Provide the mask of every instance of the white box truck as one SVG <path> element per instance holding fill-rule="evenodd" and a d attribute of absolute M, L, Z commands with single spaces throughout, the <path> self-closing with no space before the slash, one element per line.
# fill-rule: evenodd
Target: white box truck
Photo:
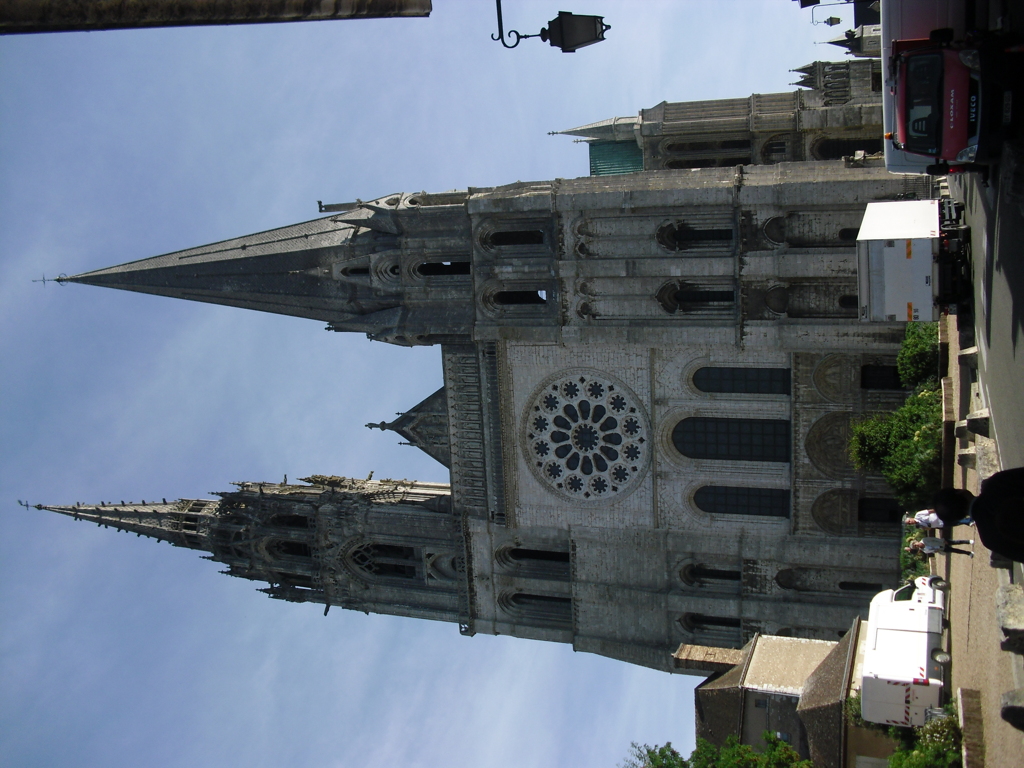
<path fill-rule="evenodd" d="M 924 200 L 869 203 L 857 236 L 858 288 L 861 320 L 866 322 L 919 321 L 938 321 L 941 306 L 965 299 L 970 287 L 969 254 L 969 228 L 962 224 L 962 206 L 947 198 L 940 200 Z"/>
<path fill-rule="evenodd" d="M 929 710 L 941 706 L 944 666 L 950 662 L 949 654 L 941 647 L 946 583 L 941 577 L 921 577 L 899 589 L 880 592 L 871 600 L 862 667 L 861 690 L 861 716 L 865 721 L 898 726 L 920 726 L 926 722 Z"/>

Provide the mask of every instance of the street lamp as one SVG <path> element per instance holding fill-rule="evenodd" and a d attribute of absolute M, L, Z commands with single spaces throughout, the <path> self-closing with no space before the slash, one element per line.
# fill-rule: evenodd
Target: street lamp
<path fill-rule="evenodd" d="M 512 29 L 506 35 L 510 38 L 514 38 L 514 42 L 510 44 L 506 41 L 506 36 L 503 27 L 501 0 L 495 0 L 498 20 L 498 35 L 491 35 L 492 40 L 500 41 L 505 48 L 515 48 L 523 38 L 539 37 L 544 41 L 549 42 L 551 46 L 560 48 L 564 53 L 572 53 L 578 49 L 605 40 L 604 33 L 610 28 L 601 16 L 581 15 L 561 11 L 556 18 L 550 21 L 547 26 L 538 33 L 524 35 Z"/>

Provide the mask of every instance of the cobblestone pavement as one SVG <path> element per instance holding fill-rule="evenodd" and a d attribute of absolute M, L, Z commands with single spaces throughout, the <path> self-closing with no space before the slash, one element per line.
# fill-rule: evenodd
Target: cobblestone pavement
<path fill-rule="evenodd" d="M 956 554 L 936 556 L 933 568 L 950 582 L 948 609 L 949 628 L 948 639 L 953 658 L 950 691 L 955 698 L 958 689 L 979 691 L 981 727 L 965 727 L 965 740 L 983 744 L 983 750 L 969 750 L 964 768 L 1007 768 L 1024 765 L 1024 735 L 1002 720 L 999 712 L 1002 693 L 1024 685 L 1024 664 L 1019 656 L 1001 650 L 1002 633 L 996 620 L 995 597 L 999 587 L 1012 581 L 1020 582 L 1022 574 L 1019 563 L 1013 571 L 990 567 L 988 551 L 978 539 L 974 545 L 958 547 L 974 550 L 974 558 Z M 954 465 L 954 485 L 977 492 L 981 480 L 1000 468 L 995 442 L 982 436 L 970 435 L 957 440 L 958 455 L 967 456 Z M 958 363 L 959 341 L 956 315 L 946 317 L 950 367 L 946 386 L 961 419 L 967 411 L 977 407 L 978 394 L 977 375 L 971 367 Z M 956 539 L 974 539 L 974 528 L 959 525 L 947 535 Z"/>

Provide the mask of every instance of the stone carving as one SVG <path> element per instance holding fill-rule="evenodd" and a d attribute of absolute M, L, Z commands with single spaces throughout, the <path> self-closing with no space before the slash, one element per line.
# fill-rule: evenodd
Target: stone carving
<path fill-rule="evenodd" d="M 633 491 L 646 472 L 651 455 L 649 420 L 636 395 L 622 382 L 605 374 L 587 369 L 575 369 L 550 377 L 533 393 L 523 414 L 521 425 L 521 446 L 527 464 L 538 481 L 555 495 L 582 503 L 602 501 Z"/>
<path fill-rule="evenodd" d="M 847 448 L 851 425 L 851 414 L 846 411 L 829 413 L 819 419 L 810 427 L 805 442 L 805 449 L 808 457 L 814 466 L 828 477 L 839 479 L 852 475 L 854 470 L 848 455 Z"/>
<path fill-rule="evenodd" d="M 822 357 L 812 374 L 812 382 L 815 388 L 822 397 L 834 403 L 847 403 L 851 401 L 859 385 L 858 378 L 859 368 L 848 355 L 833 354 Z"/>
<path fill-rule="evenodd" d="M 812 506 L 811 514 L 814 521 L 823 531 L 835 535 L 857 535 L 858 529 L 857 509 L 858 495 L 855 491 L 836 489 L 825 492 L 816 498 Z"/>

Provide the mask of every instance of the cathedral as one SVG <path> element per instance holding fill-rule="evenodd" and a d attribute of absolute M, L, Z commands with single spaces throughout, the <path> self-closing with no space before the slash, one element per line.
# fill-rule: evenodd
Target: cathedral
<path fill-rule="evenodd" d="M 575 649 L 672 672 L 672 652 L 682 644 L 739 648 L 757 633 L 837 641 L 874 594 L 897 581 L 900 510 L 881 477 L 856 472 L 845 453 L 850 423 L 861 415 L 896 408 L 904 397 L 894 367 L 904 324 L 861 322 L 854 242 L 867 202 L 933 196 L 930 179 L 892 176 L 872 154 L 878 100 L 871 61 L 851 61 L 843 92 L 826 64 L 804 68 L 806 91 L 690 105 L 671 104 L 567 132 L 589 140 L 593 176 L 444 192 L 403 194 L 323 207 L 324 218 L 66 278 L 82 283 L 296 316 L 399 346 L 440 345 L 445 386 L 391 422 L 367 425 L 395 433 L 450 469 L 450 484 L 313 475 L 297 483 L 246 482 L 214 499 L 40 507 L 201 551 L 234 575 L 260 582 L 272 598 L 456 623 L 465 636 L 480 632 L 570 643 Z"/>

